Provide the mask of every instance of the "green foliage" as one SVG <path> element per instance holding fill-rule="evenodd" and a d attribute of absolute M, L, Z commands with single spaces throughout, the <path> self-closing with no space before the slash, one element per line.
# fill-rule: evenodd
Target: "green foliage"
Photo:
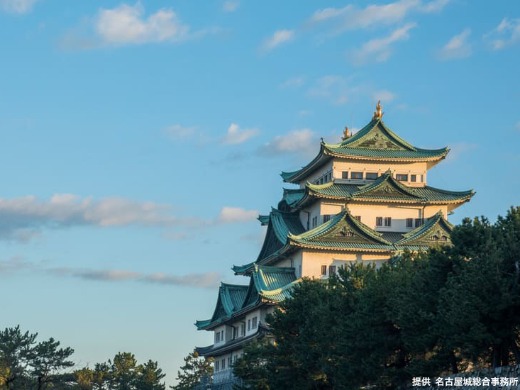
<path fill-rule="evenodd" d="M 103 363 L 96 363 L 94 369 L 83 368 L 74 372 L 74 381 L 77 389 L 86 390 L 165 390 L 165 384 L 160 381 L 166 376 L 158 366 L 158 363 L 151 360 L 143 364 L 137 364 L 137 360 L 132 353 L 124 352 L 115 354 L 114 359 Z"/>
<path fill-rule="evenodd" d="M 268 320 L 275 341 L 250 344 L 235 365 L 234 374 L 243 379 L 247 389 L 357 389 L 367 386 L 378 388 L 405 388 L 414 376 L 438 376 L 477 367 L 489 367 L 520 363 L 520 207 L 515 207 L 493 225 L 485 218 L 464 221 L 452 233 L 453 246 L 438 247 L 426 253 L 404 253 L 379 267 L 354 265 L 340 271 L 339 277 L 329 279 L 327 283 L 306 279 L 294 289 L 291 299 L 285 300 Z"/>
<path fill-rule="evenodd" d="M 7 328 L 0 332 L 0 389 L 32 389 L 43 390 L 51 387 L 56 389 L 63 386 L 65 382 L 63 375 L 59 374 L 63 369 L 71 367 L 73 363 L 67 360 L 74 351 L 70 348 L 58 348 L 60 343 L 52 338 L 47 341 L 36 343 L 37 333 L 33 334 L 28 332 L 22 333 L 18 325 L 14 328 Z"/>
<path fill-rule="evenodd" d="M 184 358 L 184 363 L 177 375 L 178 384 L 170 388 L 174 390 L 191 390 L 195 388 L 197 384 L 209 380 L 213 374 L 212 360 L 200 357 L 196 351 L 194 351 Z"/>

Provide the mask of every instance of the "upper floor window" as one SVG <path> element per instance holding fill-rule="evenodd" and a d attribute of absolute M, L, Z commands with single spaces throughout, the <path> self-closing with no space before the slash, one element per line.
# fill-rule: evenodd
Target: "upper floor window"
<path fill-rule="evenodd" d="M 251 330 L 251 319 L 248 319 L 248 322 L 247 327 L 248 331 Z"/>
<path fill-rule="evenodd" d="M 348 179 L 349 175 L 348 176 L 348 171 L 343 171 L 342 174 L 342 179 Z"/>
<path fill-rule="evenodd" d="M 322 276 L 326 276 L 327 274 L 327 266 L 325 265 L 321 265 L 321 274 Z"/>
<path fill-rule="evenodd" d="M 353 216 L 353 218 L 360 222 L 361 222 L 361 216 Z"/>
<path fill-rule="evenodd" d="M 385 217 L 384 220 L 384 226 L 389 227 L 391 226 L 391 217 Z"/>
<path fill-rule="evenodd" d="M 413 218 L 407 218 L 406 221 L 406 227 L 409 228 L 413 227 Z"/>
<path fill-rule="evenodd" d="M 383 226 L 383 217 L 376 217 L 376 226 Z"/>
<path fill-rule="evenodd" d="M 408 181 L 408 175 L 406 174 L 396 174 L 396 180 L 401 181 Z"/>
<path fill-rule="evenodd" d="M 422 225 L 422 220 L 421 218 L 417 218 L 416 220 L 415 218 L 415 227 L 418 227 Z"/>
<path fill-rule="evenodd" d="M 413 174 L 411 175 L 410 176 L 410 181 L 412 182 L 416 182 L 417 180 L 417 175 Z"/>
<path fill-rule="evenodd" d="M 318 221 L 318 217 L 316 216 L 315 215 L 312 219 L 312 228 L 315 228 L 317 225 Z"/>
<path fill-rule="evenodd" d="M 240 327 L 241 327 L 241 335 L 244 336 L 245 334 L 245 323 L 242 323 Z"/>
<path fill-rule="evenodd" d="M 221 366 L 223 371 L 226 367 L 226 359 L 222 359 L 221 362 Z"/>
<path fill-rule="evenodd" d="M 216 361 L 215 362 L 215 370 L 216 372 L 219 371 L 220 365 L 220 361 L 218 360 Z"/>
<path fill-rule="evenodd" d="M 355 180 L 359 180 L 363 179 L 363 173 L 361 172 L 351 172 L 351 179 Z"/>
<path fill-rule="evenodd" d="M 365 175 L 366 180 L 376 180 L 378 178 L 378 174 L 376 173 L 371 173 L 370 172 L 366 173 L 366 177 Z"/>
<path fill-rule="evenodd" d="M 336 266 L 332 265 L 330 266 L 329 267 L 329 276 L 335 274 L 336 272 Z"/>
<path fill-rule="evenodd" d="M 252 322 L 252 329 L 256 329 L 258 324 L 258 319 L 255 315 L 255 317 L 253 317 Z"/>
<path fill-rule="evenodd" d="M 331 219 L 331 215 L 323 215 L 323 221 L 324 223 L 329 221 Z"/>

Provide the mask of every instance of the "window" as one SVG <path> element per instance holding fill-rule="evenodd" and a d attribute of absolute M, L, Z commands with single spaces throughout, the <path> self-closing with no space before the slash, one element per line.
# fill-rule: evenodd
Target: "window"
<path fill-rule="evenodd" d="M 396 174 L 396 179 L 399 181 L 408 181 L 408 175 L 406 174 Z"/>
<path fill-rule="evenodd" d="M 231 367 L 232 365 L 232 357 L 230 356 L 229 355 L 227 363 L 228 367 Z"/>
<path fill-rule="evenodd" d="M 416 182 L 417 180 L 417 175 L 413 174 L 411 175 L 410 176 L 410 181 L 412 182 Z"/>
<path fill-rule="evenodd" d="M 374 180 L 378 178 L 378 174 L 376 173 L 366 173 L 366 180 Z"/>
<path fill-rule="evenodd" d="M 387 227 L 391 226 L 391 217 L 385 217 L 384 220 L 384 225 Z"/>
<path fill-rule="evenodd" d="M 411 218 L 407 218 L 406 221 L 406 227 L 410 228 L 413 227 L 413 219 Z"/>
<path fill-rule="evenodd" d="M 327 272 L 327 267 L 326 265 L 322 265 L 321 268 L 321 274 L 322 276 L 326 276 Z"/>
<path fill-rule="evenodd" d="M 314 229 L 317 225 L 318 217 L 316 216 L 315 215 L 312 219 L 312 226 Z"/>
<path fill-rule="evenodd" d="M 248 332 L 251 328 L 251 319 L 248 319 L 248 324 L 247 326 Z"/>
<path fill-rule="evenodd" d="M 233 327 L 233 339 L 236 339 L 238 336 L 238 327 Z"/>
<path fill-rule="evenodd" d="M 361 216 L 354 216 L 353 218 L 360 222 L 361 220 Z"/>
<path fill-rule="evenodd" d="M 422 220 L 421 218 L 417 218 L 416 220 L 415 218 L 415 227 L 418 227 L 422 225 Z"/>
<path fill-rule="evenodd" d="M 382 226 L 383 224 L 383 217 L 376 217 L 376 226 Z"/>
<path fill-rule="evenodd" d="M 233 358 L 233 363 L 236 363 L 237 357 L 237 355 L 234 355 Z"/>
<path fill-rule="evenodd" d="M 336 273 L 336 266 L 332 265 L 330 266 L 329 267 L 329 276 L 330 276 Z"/>
<path fill-rule="evenodd" d="M 226 359 L 222 359 L 221 362 L 221 366 L 223 371 L 226 367 Z"/>
<path fill-rule="evenodd" d="M 348 179 L 348 171 L 343 171 L 342 174 L 342 179 Z"/>
<path fill-rule="evenodd" d="M 221 331 L 215 333 L 215 343 L 219 343 L 220 341 L 220 332 Z"/>
<path fill-rule="evenodd" d="M 252 329 L 256 329 L 257 328 L 258 320 L 256 316 L 252 319 Z"/>
<path fill-rule="evenodd" d="M 329 221 L 331 219 L 331 215 L 323 215 L 323 221 L 324 223 Z"/>
<path fill-rule="evenodd" d="M 364 179 L 363 178 L 363 173 L 361 172 L 351 172 L 351 179 L 358 180 Z"/>
<path fill-rule="evenodd" d="M 241 336 L 244 336 L 245 334 L 245 323 L 242 323 L 241 326 Z"/>
<path fill-rule="evenodd" d="M 217 360 L 216 362 L 215 360 L 215 370 L 216 372 L 219 371 L 220 363 L 221 362 Z"/>

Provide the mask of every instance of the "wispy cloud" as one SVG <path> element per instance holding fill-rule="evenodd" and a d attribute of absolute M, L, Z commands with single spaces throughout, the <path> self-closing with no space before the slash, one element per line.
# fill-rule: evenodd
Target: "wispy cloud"
<path fill-rule="evenodd" d="M 305 82 L 305 78 L 300 76 L 298 77 L 294 77 L 290 78 L 283 82 L 280 86 L 282 88 L 296 88 L 302 86 Z"/>
<path fill-rule="evenodd" d="M 175 286 L 184 286 L 200 288 L 213 288 L 219 285 L 222 275 L 216 272 L 192 273 L 193 274 L 180 275 L 161 273 L 146 273 L 120 269 L 99 269 L 85 268 L 63 267 L 51 267 L 47 266 L 43 263 L 35 263 L 28 261 L 21 257 L 14 257 L 4 260 L 0 260 L 0 277 L 5 277 L 17 273 L 26 272 L 52 275 L 56 277 L 76 278 L 88 281 L 115 282 L 134 282 L 152 284 L 157 284 Z"/>
<path fill-rule="evenodd" d="M 232 207 L 223 207 L 220 212 L 219 216 L 217 220 L 218 223 L 227 223 L 246 222 L 254 220 L 258 217 L 259 213 L 257 210 L 246 210 L 242 208 Z"/>
<path fill-rule="evenodd" d="M 307 91 L 307 96 L 320 98 L 328 100 L 334 104 L 343 104 L 347 103 L 350 97 L 356 90 L 356 88 L 352 87 L 348 81 L 344 77 L 336 75 L 327 75 L 317 79 Z"/>
<path fill-rule="evenodd" d="M 185 126 L 178 124 L 173 124 L 175 125 L 168 126 L 164 131 L 170 138 L 175 139 L 182 140 L 187 139 L 193 137 L 196 133 L 197 128 L 192 126 L 192 127 Z"/>
<path fill-rule="evenodd" d="M 311 17 L 309 21 L 311 24 L 336 22 L 335 29 L 337 33 L 348 30 L 362 29 L 369 28 L 376 26 L 385 26 L 394 25 L 403 21 L 411 12 L 426 13 L 438 12 L 444 8 L 449 2 L 448 0 L 437 0 L 426 2 L 418 0 L 401 0 L 392 3 L 381 5 L 370 5 L 364 8 L 359 8 L 353 5 L 348 5 L 341 8 L 327 8 L 316 11 Z"/>
<path fill-rule="evenodd" d="M 189 27 L 181 22 L 175 13 L 170 9 L 162 9 L 152 14 L 145 18 L 144 9 L 139 3 L 134 6 L 124 4 L 112 9 L 101 9 L 95 21 L 95 31 L 104 43 L 115 45 L 136 44 L 151 42 L 178 41 L 184 38 L 189 31 Z"/>
<path fill-rule="evenodd" d="M 15 13 L 22 14 L 30 12 L 38 0 L 0 0 L 0 8 L 5 11 L 11 13 Z"/>
<path fill-rule="evenodd" d="M 391 32 L 388 36 L 371 40 L 365 43 L 360 49 L 356 50 L 349 56 L 352 62 L 357 65 L 362 65 L 368 61 L 385 62 L 392 55 L 393 45 L 397 42 L 409 39 L 409 31 L 417 26 L 415 23 L 408 23 L 402 27 L 398 28 Z"/>
<path fill-rule="evenodd" d="M 227 130 L 227 132 L 222 141 L 225 144 L 240 144 L 245 142 L 259 133 L 258 129 L 251 128 L 247 129 L 241 129 L 239 125 L 235 123 L 231 123 Z"/>
<path fill-rule="evenodd" d="M 281 29 L 283 30 L 278 30 L 270 37 L 264 41 L 261 47 L 261 51 L 268 51 L 272 50 L 277 47 L 294 39 L 295 33 L 293 30 Z"/>
<path fill-rule="evenodd" d="M 443 60 L 457 59 L 469 57 L 472 53 L 472 49 L 471 44 L 467 41 L 471 33 L 471 29 L 465 29 L 465 30 L 451 38 L 441 49 L 438 54 L 439 58 Z"/>
<path fill-rule="evenodd" d="M 306 128 L 294 130 L 285 135 L 277 136 L 263 146 L 260 150 L 260 155 L 274 155 L 297 154 L 305 156 L 310 156 L 317 153 L 316 146 L 318 142 L 314 133 L 311 129 Z"/>
<path fill-rule="evenodd" d="M 377 90 L 379 91 L 374 91 L 372 95 L 372 100 L 375 102 L 379 101 L 387 103 L 392 101 L 396 98 L 395 94 L 390 91 L 386 90 Z"/>
<path fill-rule="evenodd" d="M 222 275 L 216 272 L 198 273 L 183 275 L 177 275 L 161 273 L 144 273 L 126 270 L 103 269 L 99 270 L 94 269 L 62 267 L 60 268 L 50 268 L 45 270 L 46 272 L 56 276 L 65 277 L 71 277 L 81 279 L 88 281 L 115 282 L 123 282 L 127 281 L 175 286 L 185 286 L 201 288 L 213 288 L 219 285 Z"/>
<path fill-rule="evenodd" d="M 252 218 L 252 214 L 258 211 L 246 211 L 230 207 L 224 207 L 215 218 L 205 220 L 194 217 L 180 217 L 174 216 L 170 205 L 151 202 L 140 202 L 122 198 L 104 198 L 99 200 L 70 194 L 56 194 L 48 200 L 41 200 L 33 196 L 9 199 L 0 199 L 0 240 L 27 241 L 40 234 L 43 229 L 55 229 L 82 226 L 107 227 L 136 226 L 191 229 L 209 227 L 223 223 L 243 222 Z M 176 234 L 177 239 L 182 238 L 176 233 L 170 234 Z"/>
<path fill-rule="evenodd" d="M 233 12 L 237 10 L 240 4 L 241 3 L 237 0 L 229 0 L 224 2 L 222 7 L 223 7 L 224 12 L 229 12 L 227 13 Z"/>
<path fill-rule="evenodd" d="M 461 156 L 470 152 L 474 152 L 474 150 L 478 149 L 478 145 L 476 144 L 464 142 L 459 142 L 461 143 L 452 144 L 450 148 L 450 152 L 446 158 L 446 162 L 452 162 L 460 158 Z"/>
<path fill-rule="evenodd" d="M 504 18 L 496 28 L 484 36 L 484 39 L 489 42 L 490 45 L 493 50 L 500 50 L 516 44 L 520 42 L 520 18 L 514 19 Z"/>

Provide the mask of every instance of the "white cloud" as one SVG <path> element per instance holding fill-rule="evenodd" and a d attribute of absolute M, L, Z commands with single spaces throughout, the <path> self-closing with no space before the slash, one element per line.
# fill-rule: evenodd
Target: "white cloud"
<path fill-rule="evenodd" d="M 350 56 L 351 61 L 355 64 L 360 65 L 366 63 L 367 61 L 376 62 L 384 62 L 389 59 L 392 53 L 392 45 L 397 42 L 409 39 L 409 31 L 417 26 L 415 23 L 409 23 L 391 32 L 388 36 L 371 40 L 367 42 L 359 49 L 354 51 Z"/>
<path fill-rule="evenodd" d="M 0 7 L 6 12 L 22 14 L 25 13 L 30 12 L 35 4 L 39 0 L 0 0 Z"/>
<path fill-rule="evenodd" d="M 164 226 L 184 222 L 174 218 L 171 214 L 170 206 L 151 202 L 138 202 L 123 198 L 108 198 L 97 200 L 90 198 L 83 198 L 69 194 L 56 194 L 48 200 L 40 200 L 33 196 L 9 199 L 0 199 L 0 239 L 7 239 L 24 241 L 33 237 L 43 228 L 61 228 L 73 226 L 125 226 L 132 225 L 155 226 Z"/>
<path fill-rule="evenodd" d="M 289 30 L 283 29 L 285 30 L 279 30 L 274 33 L 271 37 L 264 41 L 262 48 L 263 51 L 268 51 L 273 49 L 284 43 L 286 43 L 294 39 L 295 34 L 293 30 Z"/>
<path fill-rule="evenodd" d="M 246 210 L 241 208 L 233 207 L 223 207 L 218 218 L 217 223 L 227 223 L 246 222 L 254 220 L 258 217 L 259 213 L 257 210 Z"/>
<path fill-rule="evenodd" d="M 471 29 L 465 29 L 465 30 L 451 38 L 443 47 L 438 54 L 441 59 L 445 60 L 469 57 L 472 53 L 472 49 L 468 39 L 471 33 Z"/>
<path fill-rule="evenodd" d="M 235 123 L 231 123 L 229 127 L 225 136 L 222 141 L 225 144 L 240 144 L 245 142 L 259 133 L 258 129 L 240 129 L 239 125 Z"/>
<path fill-rule="evenodd" d="M 491 46 L 492 50 L 500 50 L 512 45 L 516 44 L 520 42 L 520 18 L 514 19 L 504 18 L 498 26 L 493 30 L 484 36 Z"/>
<path fill-rule="evenodd" d="M 237 0 L 228 0 L 223 3 L 223 10 L 226 12 L 233 12 L 237 10 L 240 4 L 241 3 Z"/>
<path fill-rule="evenodd" d="M 277 136 L 271 141 L 266 144 L 262 147 L 261 152 L 268 155 L 289 154 L 287 153 L 301 154 L 308 156 L 316 153 L 318 142 L 313 131 L 307 128 L 294 130 L 285 135 Z"/>
<path fill-rule="evenodd" d="M 101 9 L 95 21 L 95 31 L 104 43 L 114 45 L 139 44 L 151 42 L 178 41 L 184 39 L 188 32 L 189 27 L 181 22 L 173 11 L 169 9 L 162 9 L 151 15 L 145 18 L 143 8 L 139 3 L 134 6 L 124 4 L 112 9 Z"/>
<path fill-rule="evenodd" d="M 338 32 L 348 30 L 361 29 L 384 25 L 391 25 L 402 22 L 407 16 L 413 12 L 426 13 L 439 12 L 450 0 L 437 0 L 426 2 L 419 0 L 400 0 L 392 3 L 381 5 L 370 5 L 361 9 L 353 5 L 348 5 L 342 8 L 328 8 L 316 11 L 310 18 L 310 22 L 314 24 L 317 23 L 336 21 L 338 24 L 336 28 Z"/>

